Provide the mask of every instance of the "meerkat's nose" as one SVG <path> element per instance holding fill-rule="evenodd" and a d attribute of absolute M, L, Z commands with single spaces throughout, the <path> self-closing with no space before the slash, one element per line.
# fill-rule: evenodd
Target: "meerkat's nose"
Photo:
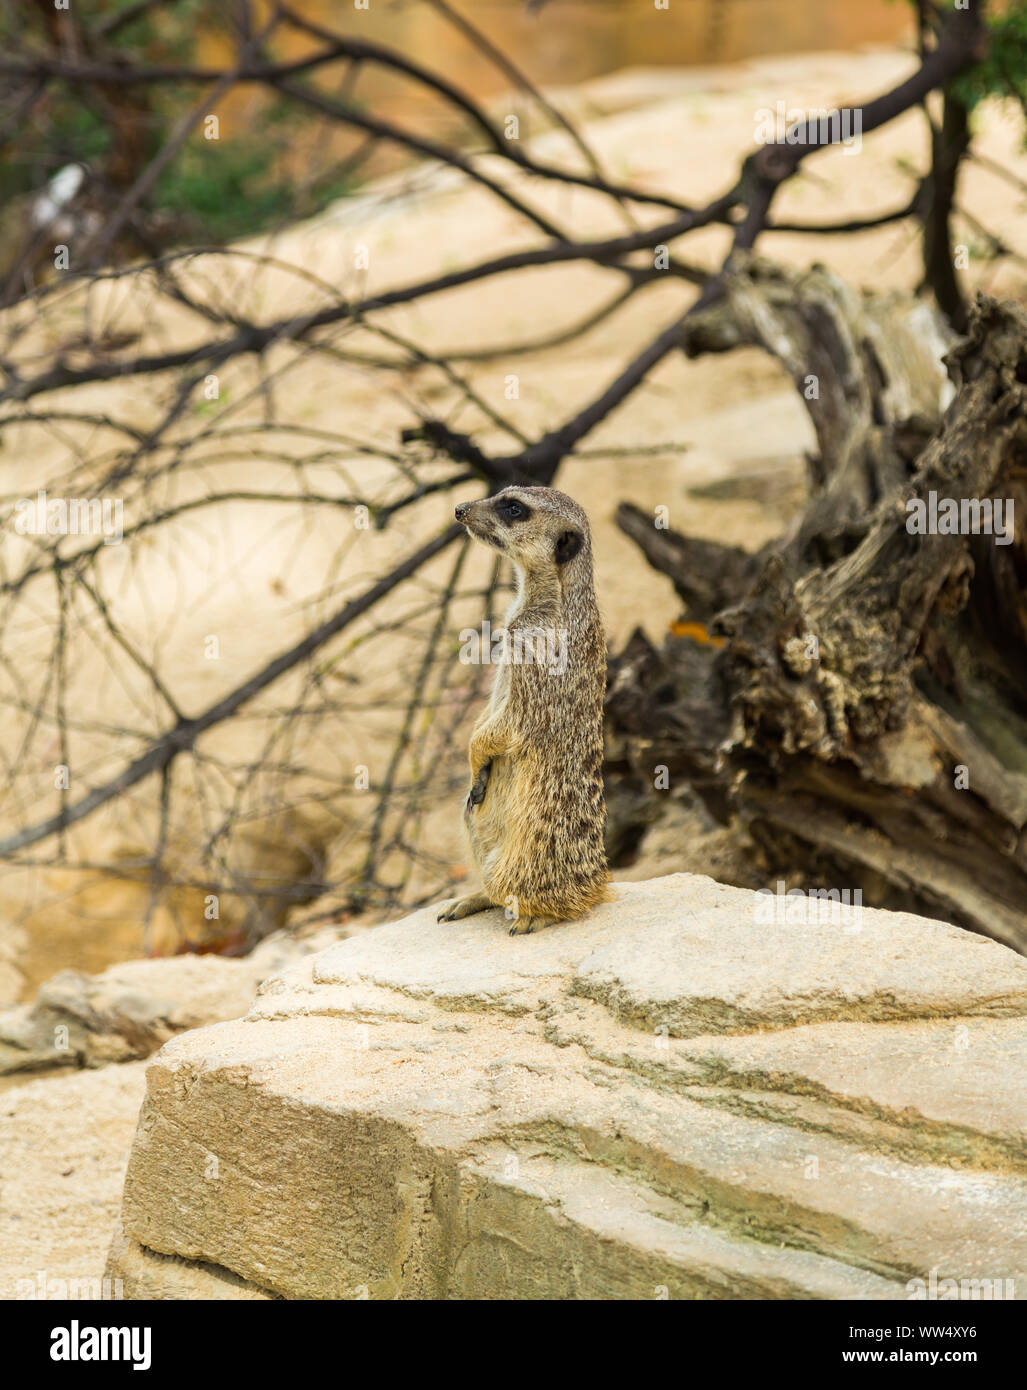
<path fill-rule="evenodd" d="M 464 503 L 456 506 L 454 514 L 457 521 L 462 523 L 465 519 L 470 508 L 470 503 Z"/>

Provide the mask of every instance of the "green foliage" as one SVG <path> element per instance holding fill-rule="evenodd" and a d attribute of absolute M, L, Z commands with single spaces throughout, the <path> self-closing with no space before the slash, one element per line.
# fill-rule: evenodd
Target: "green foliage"
<path fill-rule="evenodd" d="M 261 231 L 297 216 L 308 215 L 347 189 L 330 170 L 316 177 L 291 151 L 318 148 L 313 134 L 320 118 L 283 97 L 261 94 L 241 121 L 236 107 L 221 112 L 222 138 L 207 141 L 201 121 L 159 179 L 146 204 L 151 211 L 168 214 L 154 222 L 154 233 L 163 245 L 186 238 L 213 245 Z M 115 162 L 125 178 L 125 144 L 130 145 L 129 177 L 135 177 L 166 143 L 187 111 L 193 110 L 201 87 L 190 83 L 167 83 L 111 90 L 89 84 L 53 81 L 0 163 L 0 204 L 39 192 L 58 168 L 80 162 L 101 180 Z M 219 0 L 182 0 L 154 7 L 107 33 L 119 15 L 132 9 L 137 0 L 110 0 L 80 21 L 91 32 L 98 54 L 122 53 L 126 60 L 145 66 L 174 65 L 231 66 L 236 49 L 230 13 Z M 23 17 L 0 2 L 0 42 L 19 52 L 47 52 L 51 45 L 39 19 L 29 20 L 27 35 Z M 119 196 L 124 182 L 110 194 Z"/>
<path fill-rule="evenodd" d="M 177 0 L 173 6 L 161 5 L 150 11 L 144 11 L 140 16 L 113 33 L 108 42 L 136 59 L 144 52 L 148 60 L 156 62 L 188 62 L 195 56 L 196 38 L 201 29 L 211 32 L 216 28 L 222 28 L 215 8 L 206 0 Z M 118 0 L 107 8 L 105 18 L 110 19 L 133 8 L 137 0 Z"/>
<path fill-rule="evenodd" d="M 188 225 L 189 232 L 215 244 L 258 231 L 291 215 L 295 202 L 293 179 L 279 174 L 280 158 L 288 148 L 288 120 L 282 133 L 270 129 L 281 122 L 262 117 L 248 132 L 216 140 L 204 140 L 201 126 L 159 180 L 154 195 L 154 204 L 179 216 Z"/>
<path fill-rule="evenodd" d="M 991 38 L 990 51 L 986 59 L 961 76 L 953 85 L 953 89 L 969 110 L 988 96 L 1015 97 L 1027 115 L 1027 5 L 1021 0 L 1014 0 L 1006 12 L 992 16 L 988 23 Z"/>
<path fill-rule="evenodd" d="M 233 121 L 232 134 L 213 141 L 203 138 L 201 127 L 158 181 L 153 202 L 185 223 L 189 235 L 214 244 L 256 233 L 296 217 L 306 216 L 347 190 L 343 181 L 331 177 L 312 180 L 303 190 L 297 188 L 295 150 L 302 147 L 312 121 L 308 113 L 282 97 L 260 103 L 240 132 Z"/>

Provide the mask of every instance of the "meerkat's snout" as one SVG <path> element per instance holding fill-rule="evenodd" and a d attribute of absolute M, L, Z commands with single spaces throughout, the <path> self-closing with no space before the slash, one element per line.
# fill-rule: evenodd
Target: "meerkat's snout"
<path fill-rule="evenodd" d="M 502 520 L 496 509 L 496 502 L 494 498 L 486 498 L 457 505 L 454 512 L 456 520 L 465 527 L 470 535 L 481 542 L 504 551 L 506 547 L 501 531 L 505 529 L 502 524 Z"/>

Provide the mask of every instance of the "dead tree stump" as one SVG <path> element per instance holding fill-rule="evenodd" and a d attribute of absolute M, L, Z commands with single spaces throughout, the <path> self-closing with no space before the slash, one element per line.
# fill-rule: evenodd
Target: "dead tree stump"
<path fill-rule="evenodd" d="M 1027 312 L 979 295 L 965 337 L 950 347 L 937 318 L 922 300 L 858 294 L 821 267 L 799 277 L 753 262 L 734 276 L 724 301 L 690 325 L 684 348 L 690 355 L 756 343 L 780 358 L 802 394 L 816 430 L 818 454 L 809 460 L 811 491 L 808 507 L 786 535 L 755 554 L 662 530 L 629 504 L 619 508 L 619 522 L 654 566 L 672 578 L 690 621 L 705 624 L 714 642 L 670 634 L 659 650 L 639 631 L 612 663 L 608 696 L 609 730 L 618 757 L 610 772 L 651 782 L 654 765 L 687 779 L 717 820 L 741 823 L 760 848 L 768 871 L 798 864 L 827 884 L 864 888 L 864 900 L 940 916 L 1027 951 Z M 985 533 L 988 511 L 1005 534 Z"/>

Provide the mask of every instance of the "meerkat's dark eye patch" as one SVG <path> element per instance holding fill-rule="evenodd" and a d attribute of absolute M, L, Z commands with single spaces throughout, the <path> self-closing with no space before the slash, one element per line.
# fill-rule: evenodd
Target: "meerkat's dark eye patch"
<path fill-rule="evenodd" d="M 497 516 L 505 522 L 526 521 L 531 517 L 532 513 L 530 508 L 523 502 L 515 498 L 505 498 L 500 496 L 494 504 L 494 510 Z"/>
<path fill-rule="evenodd" d="M 555 563 L 559 566 L 565 564 L 576 556 L 582 548 L 583 538 L 581 532 L 574 530 L 569 530 L 561 533 L 556 542 L 554 554 Z"/>

